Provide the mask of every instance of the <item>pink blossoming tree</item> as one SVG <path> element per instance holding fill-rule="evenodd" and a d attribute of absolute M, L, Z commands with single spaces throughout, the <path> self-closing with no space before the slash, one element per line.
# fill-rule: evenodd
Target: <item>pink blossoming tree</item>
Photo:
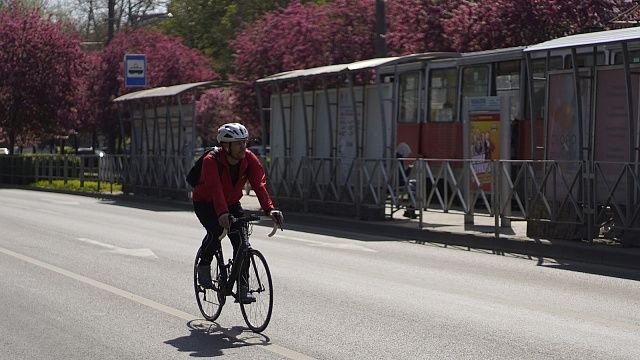
<path fill-rule="evenodd" d="M 65 135 L 81 121 L 77 107 L 78 90 L 82 85 L 82 75 L 84 71 L 85 56 L 80 51 L 80 40 L 66 31 L 67 26 L 43 17 L 39 9 L 26 9 L 20 6 L 18 2 L 12 2 L 0 10 L 0 133 L 5 136 L 11 152 L 18 142 L 32 141 L 46 134 L 54 134 Z"/>

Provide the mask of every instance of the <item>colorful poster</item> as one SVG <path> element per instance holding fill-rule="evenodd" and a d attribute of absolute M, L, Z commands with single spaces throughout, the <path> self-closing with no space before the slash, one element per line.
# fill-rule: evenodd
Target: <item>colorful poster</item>
<path fill-rule="evenodd" d="M 479 181 L 483 191 L 491 191 L 493 178 L 491 160 L 499 160 L 500 156 L 500 114 L 496 113 L 483 113 L 473 114 L 470 114 L 470 129 L 469 134 L 470 156 L 473 161 L 471 166 Z M 472 178 L 471 183 L 471 190 L 478 190 L 477 182 Z"/>

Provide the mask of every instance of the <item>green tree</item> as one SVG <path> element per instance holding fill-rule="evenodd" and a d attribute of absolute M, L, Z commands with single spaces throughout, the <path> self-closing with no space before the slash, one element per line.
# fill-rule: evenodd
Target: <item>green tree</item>
<path fill-rule="evenodd" d="M 165 32 L 182 37 L 187 46 L 200 49 L 206 55 L 214 59 L 215 70 L 224 77 L 231 72 L 233 60 L 233 51 L 228 43 L 242 30 L 267 12 L 286 7 L 292 0 L 218 0 L 214 1 L 206 0 L 172 0 L 168 6 L 168 11 L 172 14 L 172 18 L 163 24 Z M 324 0 L 305 1 L 306 2 L 324 3 Z"/>

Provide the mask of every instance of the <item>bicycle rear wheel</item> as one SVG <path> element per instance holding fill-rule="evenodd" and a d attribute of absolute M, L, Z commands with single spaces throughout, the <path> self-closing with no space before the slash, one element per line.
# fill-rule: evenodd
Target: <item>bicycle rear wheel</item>
<path fill-rule="evenodd" d="M 200 256 L 200 251 L 197 252 L 194 264 L 194 286 L 197 303 L 201 313 L 207 321 L 215 321 L 219 316 L 226 299 L 222 292 L 219 281 L 220 267 L 221 266 L 220 255 L 217 253 L 212 263 L 211 276 L 213 283 L 213 289 L 208 289 L 203 287 L 199 284 L 197 267 Z"/>
<path fill-rule="evenodd" d="M 265 258 L 258 250 L 252 249 L 249 253 L 249 275 L 246 281 L 250 291 L 255 297 L 257 301 L 247 304 L 240 302 L 241 312 L 246 323 L 251 330 L 255 332 L 261 332 L 265 330 L 270 320 L 273 306 L 272 278 Z"/>

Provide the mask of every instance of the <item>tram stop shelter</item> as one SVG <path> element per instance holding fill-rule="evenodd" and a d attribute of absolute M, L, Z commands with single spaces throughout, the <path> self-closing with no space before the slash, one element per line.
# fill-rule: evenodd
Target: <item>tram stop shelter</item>
<path fill-rule="evenodd" d="M 115 157 L 113 166 L 121 172 L 123 192 L 181 199 L 189 199 L 190 189 L 185 180 L 186 174 L 192 165 L 196 151 L 201 141 L 196 124 L 196 102 L 203 91 L 216 88 L 224 88 L 246 83 L 238 81 L 218 80 L 191 83 L 147 89 L 126 94 L 112 100 L 118 105 L 119 123 L 121 139 L 125 142 L 124 155 Z"/>
<path fill-rule="evenodd" d="M 638 109 L 640 94 L 640 28 L 635 27 L 567 36 L 527 47 L 525 51 L 530 77 L 530 93 L 534 93 L 534 85 L 543 84 L 546 91 L 544 122 L 544 159 L 554 162 L 547 164 L 542 180 L 557 183 L 553 193 L 540 194 L 540 210 L 550 218 L 556 220 L 556 224 L 574 222 L 573 233 L 568 236 L 593 238 L 602 227 L 621 233 L 623 243 L 629 244 L 640 228 L 640 116 Z M 532 65 L 532 57 L 545 57 L 544 70 Z M 563 233 L 572 233 L 565 228 Z"/>
<path fill-rule="evenodd" d="M 308 212 L 311 208 L 330 213 L 369 219 L 384 218 L 385 201 L 390 179 L 393 173 L 397 127 L 392 118 L 398 105 L 393 101 L 398 90 L 397 83 L 382 74 L 381 69 L 393 70 L 405 66 L 418 66 L 422 62 L 434 59 L 460 56 L 456 53 L 431 52 L 397 57 L 377 58 L 348 63 L 282 72 L 257 80 L 256 86 L 263 128 L 269 130 L 270 150 L 271 157 L 268 172 L 272 195 L 278 199 L 278 203 L 292 210 Z M 269 98 L 267 107 L 263 106 L 265 93 Z"/>

